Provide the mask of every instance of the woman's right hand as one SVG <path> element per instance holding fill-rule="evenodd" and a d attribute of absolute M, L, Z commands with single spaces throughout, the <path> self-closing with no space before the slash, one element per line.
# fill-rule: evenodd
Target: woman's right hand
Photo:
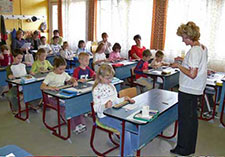
<path fill-rule="evenodd" d="M 112 106 L 112 101 L 110 100 L 106 102 L 108 103 L 105 104 L 105 108 L 111 108 Z"/>

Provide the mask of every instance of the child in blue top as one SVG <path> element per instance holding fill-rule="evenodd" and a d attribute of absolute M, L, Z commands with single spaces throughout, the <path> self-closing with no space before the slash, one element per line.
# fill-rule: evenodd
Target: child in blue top
<path fill-rule="evenodd" d="M 83 52 L 88 53 L 91 57 L 92 55 L 92 53 L 86 49 L 86 44 L 84 40 L 80 40 L 78 43 L 78 48 L 76 52 L 78 56 L 81 52 Z"/>

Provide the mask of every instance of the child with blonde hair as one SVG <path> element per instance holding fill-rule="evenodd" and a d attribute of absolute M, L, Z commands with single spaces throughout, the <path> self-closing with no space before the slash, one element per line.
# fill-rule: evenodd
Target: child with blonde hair
<path fill-rule="evenodd" d="M 104 43 L 100 43 L 98 46 L 94 55 L 93 62 L 94 66 L 94 70 L 97 71 L 100 65 L 101 64 L 108 61 L 108 59 L 106 59 L 106 56 L 104 52 L 105 52 L 106 46 Z"/>
<path fill-rule="evenodd" d="M 92 92 L 94 105 L 94 109 L 97 114 L 98 120 L 103 124 L 110 127 L 115 129 L 121 132 L 122 128 L 121 127 L 121 122 L 120 120 L 109 117 L 103 114 L 104 110 L 110 108 L 116 104 L 120 103 L 126 100 L 130 102 L 130 103 L 134 103 L 135 102 L 132 98 L 126 97 L 118 98 L 118 96 L 117 91 L 115 87 L 111 82 L 113 77 L 115 73 L 113 69 L 110 65 L 104 64 L 102 64 L 99 68 L 96 77 L 95 82 L 93 86 L 93 90 Z M 127 154 L 128 152 L 132 152 L 132 141 L 130 141 L 136 139 L 134 138 L 128 138 L 135 135 L 129 132 L 125 132 L 125 143 L 127 143 L 127 147 L 123 150 L 125 150 L 125 155 L 130 155 L 132 154 Z"/>
<path fill-rule="evenodd" d="M 36 55 L 37 59 L 36 60 L 32 65 L 31 72 L 30 70 L 30 74 L 34 75 L 38 73 L 43 73 L 48 72 L 48 71 L 53 69 L 53 67 L 49 61 L 47 60 L 46 59 L 47 54 L 44 48 L 40 48 L 42 49 L 39 49 Z"/>

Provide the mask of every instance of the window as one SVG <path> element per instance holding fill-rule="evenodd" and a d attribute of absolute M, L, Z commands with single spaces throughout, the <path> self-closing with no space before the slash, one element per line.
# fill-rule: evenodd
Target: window
<path fill-rule="evenodd" d="M 87 28 L 86 24 L 86 20 L 87 12 L 86 14 L 87 8 L 87 4 L 88 6 L 87 0 L 64 0 L 63 3 L 62 13 L 63 15 L 63 28 L 64 40 L 68 41 L 71 48 L 73 49 L 77 48 L 78 42 L 80 40 L 86 40 Z"/>
<path fill-rule="evenodd" d="M 224 66 L 225 68 L 225 63 L 224 61 L 225 57 L 224 48 L 224 44 L 223 40 L 225 33 L 223 26 L 225 25 L 225 1 L 219 0 L 181 0 L 183 1 L 177 0 L 169 0 L 168 7 L 167 27 L 166 34 L 165 49 L 167 57 L 169 57 L 171 61 L 175 57 L 180 54 L 183 49 L 187 51 L 191 47 L 187 47 L 182 41 L 182 38 L 176 35 L 177 28 L 183 23 L 187 23 L 188 21 L 192 21 L 196 23 L 200 27 L 200 31 L 201 35 L 200 38 L 200 42 L 205 45 L 208 49 L 209 59 L 209 67 L 219 71 L 225 71 Z"/>
<path fill-rule="evenodd" d="M 142 43 L 146 48 L 150 47 L 152 16 L 153 0 L 99 0 L 97 6 L 98 9 L 97 14 L 97 40 L 100 41 L 101 39 L 101 34 L 106 31 L 109 36 L 109 40 L 113 45 L 116 41 L 120 43 L 122 48 L 121 52 L 122 56 L 127 57 L 127 53 L 128 51 L 134 43 L 133 36 L 137 34 L 140 34 L 142 38 Z"/>
<path fill-rule="evenodd" d="M 58 8 L 57 3 L 51 2 L 50 3 L 50 16 L 51 14 L 50 19 L 50 25 L 49 34 L 50 38 L 51 38 L 53 34 L 52 35 L 53 30 L 58 29 Z"/>

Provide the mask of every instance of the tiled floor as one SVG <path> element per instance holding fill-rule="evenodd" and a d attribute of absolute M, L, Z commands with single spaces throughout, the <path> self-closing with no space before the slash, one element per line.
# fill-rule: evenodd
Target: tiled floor
<path fill-rule="evenodd" d="M 90 138 L 92 122 L 91 118 L 86 118 L 87 126 L 87 130 L 84 134 L 75 135 L 73 132 L 71 138 L 72 144 L 67 141 L 64 141 L 52 135 L 50 131 L 46 129 L 42 122 L 42 110 L 39 114 L 30 110 L 30 123 L 24 122 L 13 117 L 12 113 L 10 112 L 8 102 L 4 99 L 0 99 L 0 147 L 11 144 L 14 144 L 24 149 L 30 153 L 37 156 L 40 155 L 47 155 L 82 156 L 96 156 L 93 152 L 90 147 Z M 225 128 L 218 127 L 219 125 L 217 118 L 214 123 L 211 123 L 199 120 L 199 128 L 196 155 L 201 155 L 224 156 L 225 154 Z M 174 147 L 176 139 L 174 139 L 171 141 L 165 140 L 161 138 L 156 138 L 141 150 L 141 155 L 148 156 L 173 156 L 173 154 L 170 154 L 169 150 Z M 96 145 L 100 150 L 111 146 L 106 134 L 100 131 L 96 131 Z M 56 121 L 54 115 L 55 113 L 52 111 L 48 111 L 48 113 L 51 117 L 50 121 L 52 122 Z M 118 155 L 120 150 L 116 150 L 109 155 L 113 156 Z M 172 132 L 172 127 L 167 130 L 167 134 Z"/>

